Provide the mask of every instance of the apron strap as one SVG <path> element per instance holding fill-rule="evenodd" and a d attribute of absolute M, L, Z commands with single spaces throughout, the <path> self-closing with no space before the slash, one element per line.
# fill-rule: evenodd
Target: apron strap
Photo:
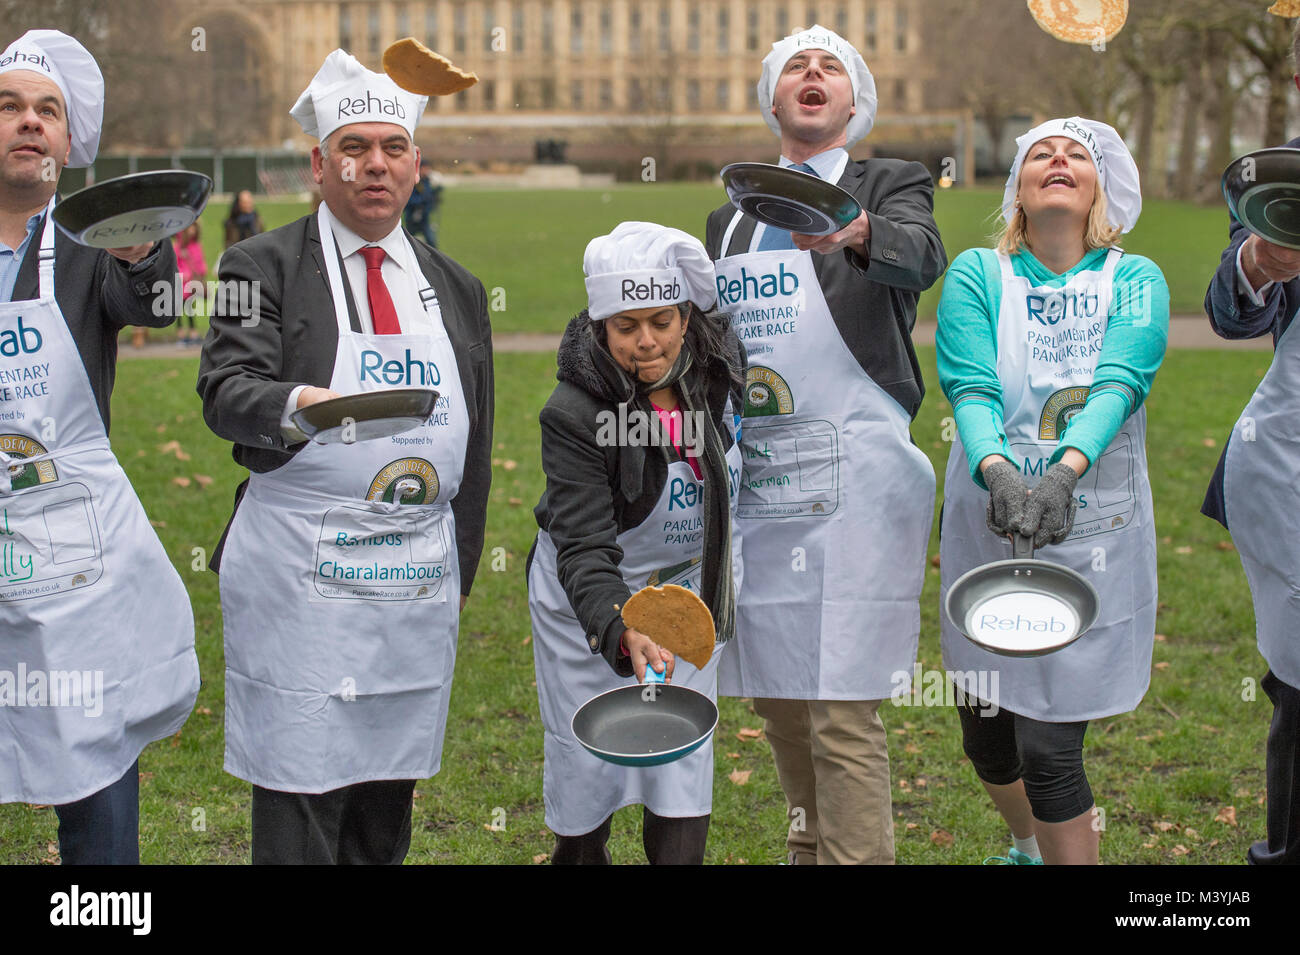
<path fill-rule="evenodd" d="M 54 205 L 54 200 L 52 196 L 45 213 L 45 220 L 38 253 L 38 274 L 39 278 L 38 295 L 40 299 L 51 299 L 55 296 L 54 281 L 54 253 L 55 233 L 52 216 Z"/>
<path fill-rule="evenodd" d="M 344 266 L 333 235 L 333 225 L 334 219 L 326 203 L 322 202 L 318 210 L 318 227 L 331 295 L 335 310 L 336 320 L 340 336 L 346 335 L 353 331 L 352 317 L 349 313 L 349 290 L 344 280 L 345 276 Z M 360 331 L 359 316 L 356 331 Z"/>
<path fill-rule="evenodd" d="M 106 436 L 100 438 L 96 438 L 63 448 L 28 457 L 13 457 L 0 449 L 0 495 L 9 494 L 12 490 L 11 470 L 17 470 L 23 467 L 91 451 L 102 450 L 109 450 L 110 446 Z"/>
<path fill-rule="evenodd" d="M 720 246 L 719 255 L 720 259 L 729 255 L 729 247 L 736 229 L 742 220 L 744 215 L 742 211 L 737 209 L 726 229 Z"/>

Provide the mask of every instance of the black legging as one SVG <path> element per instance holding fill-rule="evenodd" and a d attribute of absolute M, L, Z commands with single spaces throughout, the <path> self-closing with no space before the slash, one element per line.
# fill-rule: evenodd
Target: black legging
<path fill-rule="evenodd" d="M 1035 819 L 1048 823 L 1065 822 L 1089 810 L 1093 805 L 1093 797 L 1083 768 L 1082 748 L 1087 722 L 1053 723 L 1033 720 L 1000 707 L 993 716 L 988 709 L 975 709 L 959 704 L 956 708 L 961 719 L 964 750 L 982 781 L 995 785 L 1008 785 L 1021 778 Z"/>
<path fill-rule="evenodd" d="M 649 863 L 659 865 L 702 865 L 710 819 L 710 815 L 695 817 L 661 817 L 643 806 L 643 844 Z M 551 860 L 553 864 L 610 864 L 612 860 L 607 848 L 612 815 L 592 832 L 578 836 L 557 836 Z"/>

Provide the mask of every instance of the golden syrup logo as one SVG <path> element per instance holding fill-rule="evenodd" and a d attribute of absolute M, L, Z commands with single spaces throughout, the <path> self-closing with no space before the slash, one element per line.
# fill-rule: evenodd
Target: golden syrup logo
<path fill-rule="evenodd" d="M 404 458 L 389 463 L 374 478 L 365 498 L 371 501 L 402 504 L 429 504 L 437 497 L 440 485 L 436 470 L 430 462 L 417 458 Z"/>
<path fill-rule="evenodd" d="M 47 460 L 28 465 L 18 464 L 10 464 L 11 487 L 15 491 L 42 484 L 52 483 L 58 480 L 58 474 L 53 462 Z M 0 451 L 12 458 L 18 459 L 34 457 L 46 454 L 48 450 L 38 442 L 24 435 L 12 434 L 0 434 Z"/>
<path fill-rule="evenodd" d="M 744 417 L 753 417 L 792 414 L 794 410 L 793 400 L 791 391 L 782 377 L 772 369 L 762 366 L 753 365 L 748 368 L 746 376 Z"/>
<path fill-rule="evenodd" d="M 1090 389 L 1086 386 L 1062 389 L 1052 394 L 1045 403 L 1040 418 L 1038 439 L 1046 441 L 1058 441 L 1070 419 L 1084 407 Z"/>
<path fill-rule="evenodd" d="M 689 576 L 693 569 L 701 563 L 702 557 L 695 558 L 653 571 L 648 578 L 646 586 L 651 587 L 659 587 L 669 583 L 675 583 L 692 590 L 682 578 Z"/>

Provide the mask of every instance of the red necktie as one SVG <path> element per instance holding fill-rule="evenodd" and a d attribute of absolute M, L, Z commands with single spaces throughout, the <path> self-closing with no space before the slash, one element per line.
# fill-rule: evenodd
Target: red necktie
<path fill-rule="evenodd" d="M 388 289 L 382 277 L 381 266 L 386 254 L 381 247 L 363 247 L 360 251 L 366 263 L 368 297 L 375 334 L 400 334 L 401 330 L 396 311 Z"/>

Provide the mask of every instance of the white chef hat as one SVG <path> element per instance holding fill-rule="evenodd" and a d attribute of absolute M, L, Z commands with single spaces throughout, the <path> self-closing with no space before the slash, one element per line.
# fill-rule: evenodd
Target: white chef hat
<path fill-rule="evenodd" d="M 33 72 L 53 82 L 61 92 L 66 108 L 71 144 L 68 166 L 75 168 L 88 166 L 95 160 L 102 127 L 104 99 L 104 82 L 102 74 L 94 58 L 78 40 L 57 30 L 30 30 L 8 46 L 0 57 L 0 73 L 21 70 Z"/>
<path fill-rule="evenodd" d="M 869 133 L 873 125 L 877 107 L 877 97 L 874 79 L 862 57 L 852 45 L 833 31 L 820 25 L 815 25 L 809 29 L 791 35 L 773 44 L 772 49 L 764 58 L 757 90 L 760 111 L 767 125 L 779 136 L 781 127 L 772 112 L 773 98 L 779 78 L 789 60 L 798 53 L 807 49 L 819 49 L 831 53 L 844 64 L 852 84 L 855 112 L 846 126 L 847 146 L 851 146 Z"/>
<path fill-rule="evenodd" d="M 591 320 L 602 320 L 626 310 L 676 304 L 690 300 L 706 312 L 716 301 L 714 265 L 699 240 L 682 231 L 653 223 L 630 221 L 621 223 L 608 235 L 595 238 L 586 246 L 583 264 Z"/>
<path fill-rule="evenodd" d="M 1013 219 L 1020 171 L 1030 148 L 1040 140 L 1058 136 L 1070 138 L 1084 146 L 1094 161 L 1101 187 L 1107 199 L 1108 218 L 1111 225 L 1126 233 L 1134 227 L 1140 215 L 1142 203 L 1138 168 L 1130 152 L 1116 130 L 1107 124 L 1077 116 L 1068 118 L 1048 120 L 1017 138 L 1017 152 L 1004 188 L 1002 215 L 1009 224 Z"/>
<path fill-rule="evenodd" d="M 291 114 L 306 134 L 323 141 L 338 128 L 349 124 L 375 122 L 390 123 L 403 127 L 412 138 L 429 97 L 416 95 L 401 88 L 385 74 L 368 70 L 353 56 L 340 49 L 332 51 L 291 110 Z"/>

